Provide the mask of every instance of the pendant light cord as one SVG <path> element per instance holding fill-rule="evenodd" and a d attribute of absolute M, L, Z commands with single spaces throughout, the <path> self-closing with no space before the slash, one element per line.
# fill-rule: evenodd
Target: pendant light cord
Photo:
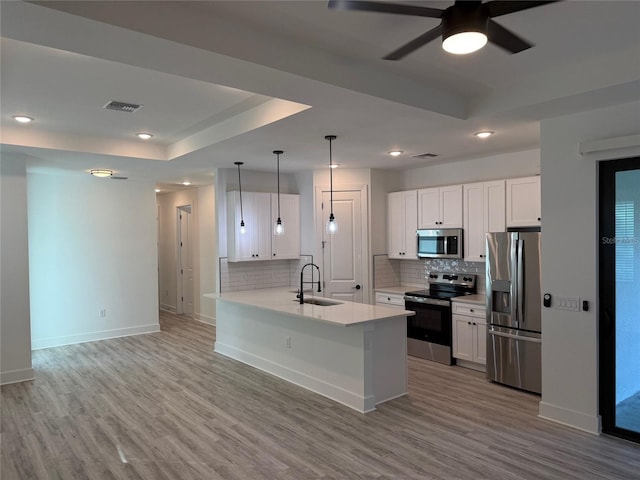
<path fill-rule="evenodd" d="M 280 152 L 278 152 L 277 155 L 277 190 L 278 196 L 277 194 L 278 210 L 278 219 L 280 219 L 280 183 L 279 164 Z"/>
<path fill-rule="evenodd" d="M 242 196 L 241 179 L 240 170 L 240 166 L 244 163 L 242 162 L 234 162 L 237 166 L 238 170 L 239 188 L 240 205 L 241 211 L 241 222 L 243 222 L 243 215 Z"/>
<path fill-rule="evenodd" d="M 334 135 L 328 135 L 324 137 L 326 138 L 325 139 L 329 140 L 330 149 L 330 156 L 329 154 L 330 162 L 330 216 L 333 217 L 333 199 L 332 174 L 333 170 L 332 165 L 332 141 L 337 137 Z"/>

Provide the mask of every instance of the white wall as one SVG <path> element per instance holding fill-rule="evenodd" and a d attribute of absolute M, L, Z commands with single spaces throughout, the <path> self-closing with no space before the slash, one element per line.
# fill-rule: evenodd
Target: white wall
<path fill-rule="evenodd" d="M 156 238 L 156 206 L 153 182 L 118 181 L 95 178 L 88 175 L 71 176 L 30 173 L 28 177 L 29 272 L 30 276 L 32 340 L 32 348 L 39 348 L 158 331 L 158 289 Z M 106 316 L 100 317 L 100 309 L 106 309 Z"/>
<path fill-rule="evenodd" d="M 27 222 L 27 186 L 25 162 L 21 159 L 9 159 L 5 155 L 0 161 L 0 191 L 1 221 L 0 232 L 1 268 L 0 283 L 1 287 L 0 310 L 0 384 L 29 380 L 34 378 L 31 360 L 31 351 L 29 281 L 28 237 Z"/>
<path fill-rule="evenodd" d="M 177 305 L 177 207 L 191 205 L 192 209 L 193 233 L 192 248 L 194 271 L 194 318 L 209 323 L 215 323 L 215 301 L 202 297 L 206 293 L 216 292 L 217 266 L 215 227 L 216 217 L 215 189 L 213 185 L 189 189 L 158 195 L 157 200 L 159 220 L 158 239 L 158 252 L 160 307 L 175 313 Z"/>
<path fill-rule="evenodd" d="M 401 183 L 399 190 L 407 190 L 426 187 L 456 184 L 535 175 L 540 173 L 540 151 L 536 149 L 527 150 L 440 164 L 411 169 L 402 172 Z"/>
<path fill-rule="evenodd" d="M 578 154 L 579 143 L 583 141 L 637 134 L 640 123 L 640 102 L 541 121 L 542 244 L 542 291 L 557 295 L 575 296 L 589 301 L 592 307 L 588 312 L 571 312 L 554 309 L 543 309 L 542 324 L 543 337 L 542 352 L 542 399 L 539 410 L 541 416 L 594 433 L 599 431 L 598 380 L 598 264 L 598 227 L 597 160 L 640 154 L 640 148 L 623 152 L 606 152 L 592 158 Z"/>

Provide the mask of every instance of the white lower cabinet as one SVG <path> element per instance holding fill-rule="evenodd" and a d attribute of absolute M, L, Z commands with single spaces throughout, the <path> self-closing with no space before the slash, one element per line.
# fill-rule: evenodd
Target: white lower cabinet
<path fill-rule="evenodd" d="M 404 295 L 400 294 L 383 292 L 376 292 L 375 299 L 375 303 L 382 306 L 393 307 L 404 309 Z"/>
<path fill-rule="evenodd" d="M 474 369 L 484 371 L 486 363 L 486 336 L 487 334 L 485 310 L 485 306 L 453 301 L 452 306 L 453 355 L 458 361 L 457 363 L 462 366 L 467 366 Z"/>

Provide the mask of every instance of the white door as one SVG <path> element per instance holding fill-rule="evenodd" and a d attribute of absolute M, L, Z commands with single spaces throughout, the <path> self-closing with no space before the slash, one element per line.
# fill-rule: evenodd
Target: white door
<path fill-rule="evenodd" d="M 327 234 L 325 228 L 330 212 L 330 192 L 322 192 L 322 220 L 324 295 L 327 297 L 355 302 L 363 302 L 362 232 L 361 191 L 333 191 L 333 212 L 339 228 L 337 233 L 333 235 Z"/>
<path fill-rule="evenodd" d="M 178 207 L 178 282 L 179 288 L 177 302 L 177 314 L 193 314 L 194 309 L 193 305 L 194 301 L 194 295 L 193 293 L 194 287 L 193 256 L 192 247 L 193 225 L 191 205 Z"/>

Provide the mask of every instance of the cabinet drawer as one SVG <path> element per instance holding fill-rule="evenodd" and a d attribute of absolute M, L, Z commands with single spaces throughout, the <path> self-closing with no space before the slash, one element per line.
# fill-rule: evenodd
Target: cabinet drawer
<path fill-rule="evenodd" d="M 481 305 L 464 304 L 455 302 L 453 302 L 452 310 L 454 314 L 458 314 L 484 318 L 486 314 L 485 306 Z"/>
<path fill-rule="evenodd" d="M 404 308 L 404 295 L 397 294 L 393 294 L 381 292 L 376 292 L 376 304 L 380 304 L 390 306 L 396 306 Z"/>

